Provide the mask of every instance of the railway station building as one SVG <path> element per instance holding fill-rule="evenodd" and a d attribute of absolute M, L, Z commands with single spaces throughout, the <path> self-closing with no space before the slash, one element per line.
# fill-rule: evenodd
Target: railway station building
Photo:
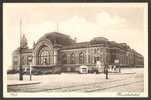
<path fill-rule="evenodd" d="M 99 61 L 105 64 L 111 65 L 115 64 L 115 60 L 119 60 L 119 66 L 124 67 L 143 66 L 144 64 L 144 59 L 142 55 L 129 47 L 128 44 L 124 43 L 118 43 L 114 41 L 111 41 L 104 37 L 96 37 L 89 41 L 77 43 L 75 40 L 70 38 L 70 36 L 57 32 L 50 32 L 52 33 L 47 33 L 43 36 L 35 43 L 34 43 L 32 48 L 28 48 L 27 41 L 27 40 L 24 34 L 21 40 L 21 47 L 13 51 L 12 58 L 13 58 L 12 63 L 13 69 L 18 69 L 21 64 L 24 68 L 30 65 L 41 68 L 50 68 L 58 66 L 63 67 L 64 70 L 69 71 L 75 71 L 77 66 L 84 65 L 91 66 L 95 66 L 97 61 Z"/>

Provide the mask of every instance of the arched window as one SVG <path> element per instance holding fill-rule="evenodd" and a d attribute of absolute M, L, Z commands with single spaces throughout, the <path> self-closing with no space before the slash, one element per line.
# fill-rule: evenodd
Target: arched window
<path fill-rule="evenodd" d="M 38 54 L 39 60 L 38 58 L 39 61 L 37 62 L 41 65 L 46 65 L 50 64 L 50 55 L 48 49 L 48 47 L 44 47 L 39 51 L 39 56 Z"/>
<path fill-rule="evenodd" d="M 67 56 L 64 52 L 62 55 L 62 64 L 67 64 Z"/>
<path fill-rule="evenodd" d="M 84 64 L 84 53 L 82 51 L 79 55 L 79 62 L 80 64 Z"/>
<path fill-rule="evenodd" d="M 73 52 L 70 56 L 70 62 L 71 64 L 75 64 L 75 54 Z"/>

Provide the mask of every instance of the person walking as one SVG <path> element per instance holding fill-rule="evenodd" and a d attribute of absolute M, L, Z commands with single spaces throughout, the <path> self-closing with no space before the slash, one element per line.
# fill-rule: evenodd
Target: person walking
<path fill-rule="evenodd" d="M 108 79 L 108 66 L 109 65 L 105 64 L 104 71 L 106 75 L 106 79 Z"/>

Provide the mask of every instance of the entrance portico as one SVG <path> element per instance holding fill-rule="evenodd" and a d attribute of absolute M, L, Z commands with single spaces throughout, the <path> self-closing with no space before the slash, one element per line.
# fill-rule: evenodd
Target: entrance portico
<path fill-rule="evenodd" d="M 46 40 L 39 41 L 36 45 L 36 46 L 33 51 L 33 65 L 44 66 L 52 65 L 56 65 L 57 63 L 57 58 L 58 54 L 57 51 L 58 53 L 57 49 L 54 48 L 50 40 L 44 39 Z"/>

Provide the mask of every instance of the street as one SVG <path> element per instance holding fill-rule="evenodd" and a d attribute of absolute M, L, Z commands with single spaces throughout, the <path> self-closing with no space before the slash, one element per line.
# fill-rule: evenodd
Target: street
<path fill-rule="evenodd" d="M 53 74 L 45 75 L 37 75 L 32 76 L 32 81 L 40 81 L 40 84 L 21 85 L 9 86 L 8 87 L 8 92 L 50 92 L 143 92 L 144 90 L 144 69 L 142 68 L 123 68 L 125 69 L 121 69 L 121 73 L 109 73 L 109 79 L 104 78 L 106 77 L 104 73 L 98 74 L 88 74 L 70 73 Z M 16 75 L 8 75 L 8 81 L 13 81 L 17 80 L 18 76 L 18 74 L 14 74 Z M 29 75 L 24 75 L 24 81 L 29 80 Z"/>

